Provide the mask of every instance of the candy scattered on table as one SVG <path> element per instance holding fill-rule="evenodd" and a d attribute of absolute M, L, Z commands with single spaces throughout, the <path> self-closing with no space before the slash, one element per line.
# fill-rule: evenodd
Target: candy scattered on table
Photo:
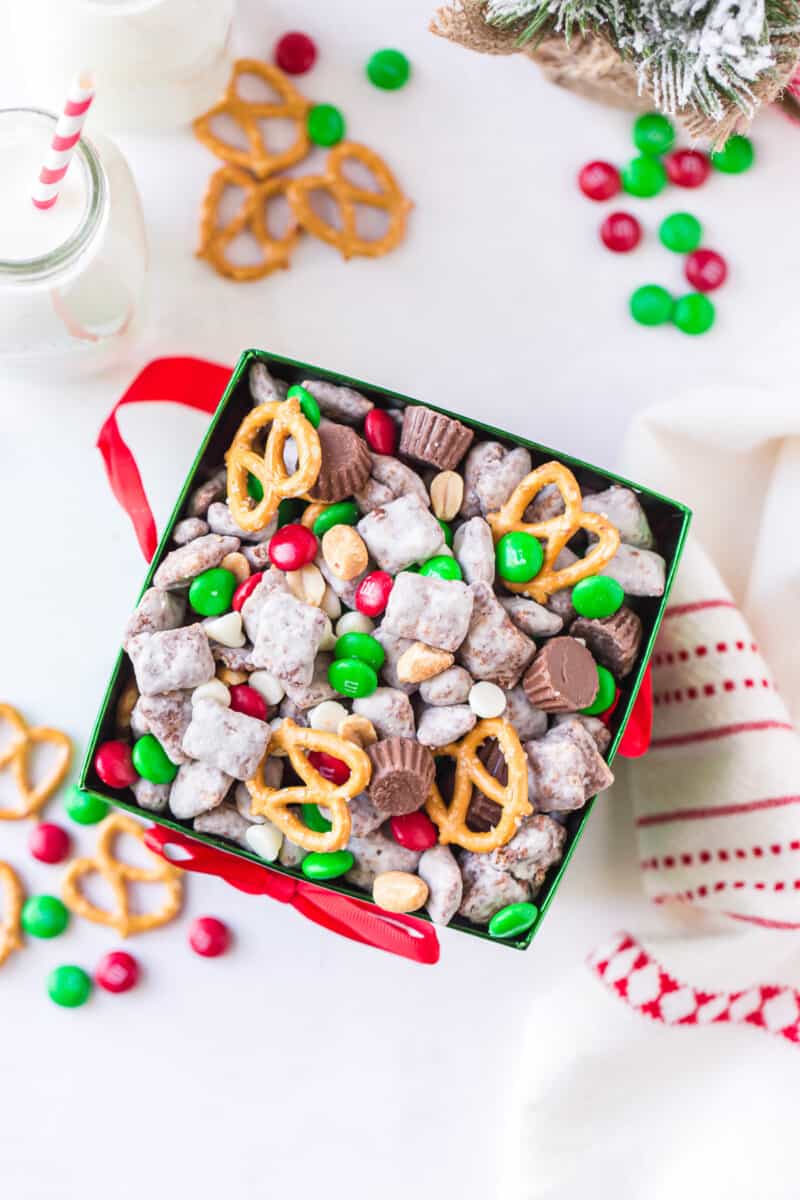
<path fill-rule="evenodd" d="M 621 172 L 622 186 L 624 191 L 633 196 L 644 198 L 649 198 L 661 193 L 667 182 L 666 170 L 660 160 L 653 158 L 648 155 L 643 155 L 629 161 Z"/>
<path fill-rule="evenodd" d="M 68 816 L 78 824 L 85 825 L 98 824 L 109 814 L 109 804 L 100 797 L 87 792 L 75 785 L 68 790 L 64 800 L 64 807 Z M 114 789 L 130 786 L 138 777 L 132 767 L 127 783 L 121 783 L 122 773 L 114 773 L 112 777 L 118 782 L 112 782 L 104 778 L 97 766 L 97 757 L 95 757 L 95 768 L 102 781 Z M 130 750 L 126 745 L 127 758 L 130 758 Z"/>
<path fill-rule="evenodd" d="M 396 90 L 404 86 L 408 81 L 411 69 L 408 58 L 399 50 L 387 48 L 374 52 L 369 59 L 366 66 L 366 73 L 371 83 L 382 90 Z"/>
<path fill-rule="evenodd" d="M 672 152 L 664 159 L 669 181 L 677 186 L 687 188 L 697 188 L 707 181 L 711 168 L 711 164 L 708 156 L 694 149 L 680 149 Z"/>
<path fill-rule="evenodd" d="M 92 981 L 89 975 L 81 968 L 75 965 L 61 965 L 53 970 L 48 977 L 47 988 L 50 999 L 59 1006 L 69 1008 L 81 1007 L 89 998 L 92 988 Z"/>
<path fill-rule="evenodd" d="M 674 304 L 672 297 L 666 289 L 658 285 L 643 285 L 634 291 L 630 298 L 630 311 L 635 321 L 640 324 L 650 326 L 663 324 L 671 320 Z"/>
<path fill-rule="evenodd" d="M 308 72 L 313 66 L 317 57 L 317 46 L 311 37 L 301 31 L 290 31 L 280 37 L 275 45 L 273 54 L 276 65 L 287 74 L 298 75 Z"/>
<path fill-rule="evenodd" d="M 28 898 L 23 905 L 21 916 L 21 924 L 25 933 L 36 938 L 48 939 L 61 935 L 69 924 L 69 913 L 66 907 L 58 898 L 48 895 L 39 895 Z"/>
<path fill-rule="evenodd" d="M 598 202 L 608 200 L 620 192 L 622 185 L 619 171 L 612 164 L 601 161 L 592 161 L 584 166 L 579 173 L 578 181 L 581 191 L 590 199 Z"/>
<path fill-rule="evenodd" d="M 140 972 L 137 960 L 130 954 L 124 951 L 112 951 L 103 956 L 95 970 L 94 979 L 97 984 L 106 991 L 116 994 L 120 994 L 130 990 L 137 984 Z"/>
<path fill-rule="evenodd" d="M 635 145 L 643 154 L 652 155 L 661 155 L 670 150 L 675 140 L 675 130 L 671 121 L 661 113 L 650 112 L 641 115 L 634 120 L 633 133 L 633 140 Z"/>
<path fill-rule="evenodd" d="M 307 117 L 307 127 L 310 140 L 316 145 L 324 147 L 332 147 L 341 142 L 345 134 L 345 121 L 340 109 L 330 104 L 319 104 L 313 106 L 309 111 Z"/>
<path fill-rule="evenodd" d="M 216 957 L 225 953 L 229 947 L 231 938 L 228 927 L 219 919 L 209 916 L 203 916 L 195 919 L 191 924 L 189 932 L 189 943 L 193 951 L 202 957 Z"/>
<path fill-rule="evenodd" d="M 54 864 L 62 862 L 70 855 L 71 840 L 67 831 L 57 824 L 48 822 L 43 822 L 36 825 L 31 832 L 29 839 L 29 849 L 32 856 L 43 863 Z"/>
<path fill-rule="evenodd" d="M 623 212 L 615 212 L 610 214 L 605 218 L 600 227 L 600 233 L 601 239 L 606 247 L 614 252 L 621 253 L 627 253 L 634 249 L 641 241 L 642 233 L 641 223 L 631 214 Z"/>
<path fill-rule="evenodd" d="M 668 216 L 661 222 L 659 229 L 659 237 L 663 245 L 668 249 L 677 253 L 688 253 L 698 249 L 702 236 L 702 226 L 698 219 L 691 214 L 679 211 Z"/>
<path fill-rule="evenodd" d="M 735 133 L 726 142 L 723 147 L 711 154 L 711 163 L 718 170 L 728 174 L 739 174 L 749 169 L 753 164 L 755 155 L 753 145 L 749 138 Z"/>
<path fill-rule="evenodd" d="M 702 248 L 694 251 L 687 256 L 684 269 L 687 280 L 695 290 L 702 292 L 712 291 L 721 286 L 727 278 L 728 270 L 725 259 L 713 250 Z"/>
<path fill-rule="evenodd" d="M 682 332 L 692 335 L 697 335 L 707 332 L 713 325 L 715 318 L 715 309 L 712 301 L 704 294 L 695 292 L 684 295 L 675 301 L 672 317 L 675 324 Z"/>

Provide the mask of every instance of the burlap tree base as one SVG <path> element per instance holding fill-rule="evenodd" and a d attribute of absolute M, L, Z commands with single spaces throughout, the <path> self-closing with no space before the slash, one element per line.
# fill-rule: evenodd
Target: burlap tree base
<path fill-rule="evenodd" d="M 432 32 L 469 49 L 484 53 L 504 55 L 522 53 L 534 61 L 550 81 L 593 100 L 635 111 L 646 111 L 656 106 L 653 96 L 645 90 L 640 91 L 635 68 L 621 57 L 617 49 L 602 37 L 591 35 L 573 37 L 568 45 L 562 35 L 548 36 L 534 44 L 520 45 L 518 31 L 491 27 L 484 20 L 484 0 L 455 0 L 452 4 L 437 10 L 430 26 Z M 713 121 L 691 108 L 678 109 L 676 116 L 691 136 L 708 139 L 712 146 L 722 144 L 733 131 L 746 129 L 750 120 L 736 104 L 730 104 L 720 121 Z M 772 102 L 780 95 L 797 69 L 800 56 L 800 33 L 776 42 L 777 69 L 752 87 L 758 105 Z"/>

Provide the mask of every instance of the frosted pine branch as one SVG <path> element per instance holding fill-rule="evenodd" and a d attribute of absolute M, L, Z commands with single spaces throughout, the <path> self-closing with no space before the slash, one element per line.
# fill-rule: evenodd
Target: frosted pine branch
<path fill-rule="evenodd" d="M 751 85 L 776 67 L 775 39 L 800 29 L 800 11 L 795 0 L 596 0 L 486 0 L 486 22 L 499 27 L 519 26 L 522 42 L 545 32 L 561 33 L 568 41 L 575 30 L 602 32 L 636 68 L 640 90 L 651 91 L 659 108 L 671 113 L 689 106 L 718 121 L 732 101 L 750 116 L 754 107 Z"/>

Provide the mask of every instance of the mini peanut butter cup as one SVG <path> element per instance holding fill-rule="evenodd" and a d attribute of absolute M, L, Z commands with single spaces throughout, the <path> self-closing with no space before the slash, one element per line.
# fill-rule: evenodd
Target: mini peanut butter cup
<path fill-rule="evenodd" d="M 333 503 L 346 499 L 364 487 L 371 473 L 372 463 L 368 448 L 364 440 L 352 429 L 345 425 L 323 420 L 317 430 L 321 446 L 322 462 L 319 476 L 309 494 L 313 499 Z"/>
<path fill-rule="evenodd" d="M 423 406 L 410 406 L 405 409 L 400 444 L 400 452 L 418 461 L 435 466 L 441 470 L 452 470 L 465 455 L 474 438 L 474 433 L 460 422 Z"/>
<path fill-rule="evenodd" d="M 573 637 L 564 636 L 551 639 L 537 654 L 523 678 L 523 687 L 527 698 L 532 705 L 545 712 L 576 712 L 591 705 L 595 698 L 599 687 L 598 673 L 594 659 L 588 649 Z"/>
<path fill-rule="evenodd" d="M 374 808 L 388 816 L 401 815 L 416 811 L 424 804 L 429 794 L 434 779 L 435 767 L 433 756 L 427 748 L 411 738 L 391 737 L 373 744 L 366 751 L 372 763 L 372 775 L 368 793 Z"/>
<path fill-rule="evenodd" d="M 570 627 L 570 636 L 583 638 L 593 656 L 619 680 L 628 675 L 635 665 L 643 635 L 642 622 L 638 615 L 624 605 L 618 612 L 609 617 L 592 619 L 577 618 Z"/>

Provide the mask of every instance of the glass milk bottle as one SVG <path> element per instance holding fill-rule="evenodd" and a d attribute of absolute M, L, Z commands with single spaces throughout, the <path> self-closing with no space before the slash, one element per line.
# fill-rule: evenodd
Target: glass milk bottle
<path fill-rule="evenodd" d="M 108 139 L 79 140 L 54 207 L 42 212 L 32 204 L 31 194 L 55 127 L 55 116 L 35 109 L 0 109 L 0 370 L 18 368 L 48 376 L 99 370 L 119 357 L 137 328 L 147 271 L 147 247 L 141 203 L 130 169 L 118 149 Z"/>
<path fill-rule="evenodd" d="M 73 71 L 89 66 L 97 79 L 97 95 L 92 116 L 93 128 L 150 130 L 176 128 L 187 124 L 213 104 L 226 86 L 230 69 L 228 42 L 235 0 L 19 0 L 10 6 L 12 18 L 12 45 L 32 95 L 47 108 L 58 109 Z"/>

